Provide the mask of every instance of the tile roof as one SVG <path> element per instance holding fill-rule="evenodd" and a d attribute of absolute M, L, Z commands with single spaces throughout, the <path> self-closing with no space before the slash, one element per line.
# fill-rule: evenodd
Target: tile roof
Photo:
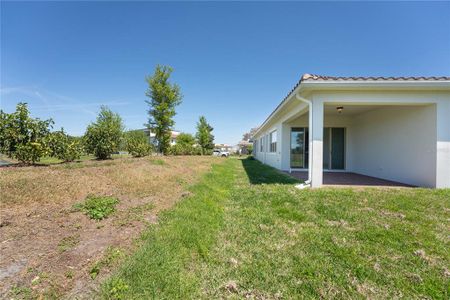
<path fill-rule="evenodd" d="M 450 81 L 450 77 L 446 76 L 439 76 L 441 77 L 436 76 L 424 77 L 425 76 L 417 77 L 411 77 L 413 76 L 407 77 L 376 77 L 372 76 L 368 77 L 355 76 L 351 77 L 333 76 L 316 75 L 312 74 L 305 73 L 295 85 L 289 92 L 277 108 L 287 99 L 302 82 L 327 81 L 367 81 L 371 82 L 376 81 Z"/>
<path fill-rule="evenodd" d="M 436 76 L 424 77 L 425 76 L 415 77 L 411 76 L 407 77 L 404 76 L 400 77 L 373 77 L 375 76 L 364 77 L 360 76 L 356 77 L 328 76 L 319 75 L 311 74 L 304 74 L 299 81 L 446 81 L 450 80 L 450 77 L 444 76 L 439 76 L 441 77 Z"/>

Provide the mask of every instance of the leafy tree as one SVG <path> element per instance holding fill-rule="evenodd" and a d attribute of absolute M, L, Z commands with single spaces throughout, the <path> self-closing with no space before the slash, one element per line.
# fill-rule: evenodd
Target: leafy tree
<path fill-rule="evenodd" d="M 195 139 L 193 135 L 188 133 L 180 133 L 177 137 L 176 142 L 177 144 L 187 146 L 193 146 L 195 143 Z"/>
<path fill-rule="evenodd" d="M 181 102 L 182 97 L 179 86 L 169 82 L 169 78 L 173 70 L 171 67 L 158 65 L 155 70 L 154 75 L 145 77 L 148 84 L 148 89 L 145 95 L 151 99 L 145 102 L 150 105 L 149 114 L 149 122 L 147 125 L 150 131 L 154 133 L 158 148 L 158 152 L 166 154 L 168 153 L 170 147 L 171 129 L 175 123 L 173 119 L 176 113 L 175 109 Z"/>
<path fill-rule="evenodd" d="M 248 132 L 243 134 L 243 139 L 244 141 L 248 141 L 252 140 L 252 139 L 254 135 L 258 129 L 258 127 L 254 128 L 250 128 L 252 129 Z"/>
<path fill-rule="evenodd" d="M 134 157 L 141 157 L 145 156 L 150 155 L 152 151 L 152 147 L 149 143 L 148 136 L 141 130 L 132 130 L 134 131 L 129 131 L 125 134 L 126 150 Z"/>
<path fill-rule="evenodd" d="M 87 152 L 95 155 L 99 159 L 109 159 L 113 153 L 117 151 L 120 145 L 124 127 L 120 115 L 111 111 L 107 106 L 101 106 L 99 115 L 97 117 L 96 122 L 90 124 L 87 128 L 84 138 L 85 145 Z"/>
<path fill-rule="evenodd" d="M 202 151 L 203 155 L 208 153 L 214 149 L 214 136 L 212 135 L 213 127 L 210 126 L 207 122 L 206 118 L 203 116 L 201 116 L 197 124 L 197 131 L 196 135 L 197 141 Z"/>
<path fill-rule="evenodd" d="M 48 146 L 50 150 L 50 155 L 66 162 L 70 162 L 76 160 L 80 158 L 83 152 L 83 148 L 80 139 L 70 136 L 64 132 L 63 128 L 60 129 L 62 130 L 53 132 L 48 135 L 47 142 Z"/>
<path fill-rule="evenodd" d="M 54 123 L 51 119 L 45 120 L 41 120 L 38 118 L 31 118 L 29 112 L 27 103 L 21 103 L 23 102 L 17 104 L 15 112 L 10 114 L 4 112 L 0 109 L 0 151 L 10 157 L 18 160 L 24 163 L 34 163 L 40 160 L 40 158 L 48 154 L 49 150 L 46 144 L 46 138 L 49 133 L 51 128 Z"/>

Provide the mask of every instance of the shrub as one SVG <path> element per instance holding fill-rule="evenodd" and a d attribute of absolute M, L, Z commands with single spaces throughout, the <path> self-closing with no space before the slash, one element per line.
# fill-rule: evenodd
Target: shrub
<path fill-rule="evenodd" d="M 169 154 L 174 155 L 194 155 L 195 153 L 195 147 L 188 145 L 177 144 L 179 143 L 176 144 L 171 146 L 169 150 Z"/>
<path fill-rule="evenodd" d="M 117 114 L 113 112 L 105 106 L 102 106 L 96 121 L 88 126 L 84 137 L 84 141 L 87 152 L 93 154 L 99 159 L 109 159 L 113 153 L 117 151 L 120 145 L 123 132 L 123 125 L 121 117 Z"/>
<path fill-rule="evenodd" d="M 195 144 L 195 138 L 193 135 L 186 133 L 180 133 L 177 137 L 177 142 L 176 144 L 171 146 L 169 150 L 169 154 L 174 155 L 201 155 L 201 148 L 197 146 L 197 147 L 193 144 Z"/>
<path fill-rule="evenodd" d="M 139 130 L 133 130 L 135 131 L 130 131 L 126 133 L 125 137 L 126 145 L 126 150 L 134 157 L 141 157 L 150 155 L 153 149 L 151 144 L 149 144 L 148 138 L 143 131 Z"/>
<path fill-rule="evenodd" d="M 50 155 L 66 162 L 70 162 L 80 158 L 82 154 L 83 150 L 81 142 L 77 139 L 66 134 L 62 128 L 60 131 L 53 132 L 48 136 L 47 143 L 50 150 Z"/>
<path fill-rule="evenodd" d="M 115 206 L 120 202 L 117 198 L 106 196 L 88 196 L 84 202 L 82 203 L 75 204 L 74 207 L 77 210 L 82 211 L 92 219 L 97 220 L 101 220 L 107 217 L 115 211 Z"/>
<path fill-rule="evenodd" d="M 192 134 L 186 133 L 181 133 L 177 136 L 176 140 L 178 145 L 188 146 L 192 146 L 191 147 L 195 144 L 195 138 Z"/>
<path fill-rule="evenodd" d="M 44 143 L 32 142 L 28 142 L 25 144 L 20 144 L 16 146 L 16 149 L 13 156 L 18 160 L 23 163 L 34 163 L 40 160 L 41 157 L 45 156 L 49 153 L 48 149 Z"/>
<path fill-rule="evenodd" d="M 34 163 L 40 160 L 41 157 L 47 155 L 48 149 L 45 140 L 54 122 L 50 119 L 46 120 L 41 120 L 37 118 L 31 118 L 28 108 L 27 103 L 18 103 L 15 112 L 10 114 L 4 112 L 0 109 L 0 151 L 10 157 L 18 160 L 24 163 Z"/>

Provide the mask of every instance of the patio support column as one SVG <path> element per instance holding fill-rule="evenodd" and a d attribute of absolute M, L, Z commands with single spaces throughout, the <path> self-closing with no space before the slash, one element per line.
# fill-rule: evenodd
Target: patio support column
<path fill-rule="evenodd" d="M 450 101 L 442 101 L 437 103 L 436 112 L 437 137 L 436 154 L 436 188 L 450 188 L 450 168 L 449 170 L 450 162 L 450 118 L 449 120 L 450 112 Z"/>
<path fill-rule="evenodd" d="M 311 182 L 311 187 L 321 187 L 323 182 L 323 134 L 324 112 L 324 105 L 323 100 L 316 99 L 312 101 L 312 108 L 309 114 L 309 147 L 309 166 Z"/>

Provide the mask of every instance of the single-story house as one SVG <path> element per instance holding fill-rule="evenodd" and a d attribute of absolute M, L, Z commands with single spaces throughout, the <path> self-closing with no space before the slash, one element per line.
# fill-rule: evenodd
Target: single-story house
<path fill-rule="evenodd" d="M 286 97 L 267 118 L 254 134 L 254 157 L 260 161 L 281 170 L 291 172 L 299 171 L 308 172 L 306 184 L 312 187 L 320 187 L 323 183 L 324 172 L 345 172 L 351 174 L 359 174 L 421 187 L 450 188 L 450 77 L 334 77 L 305 74 Z"/>
<path fill-rule="evenodd" d="M 155 133 L 151 132 L 150 133 L 150 129 L 146 128 L 144 130 L 143 128 L 144 133 L 149 137 L 149 143 L 154 144 L 156 144 L 155 137 Z M 178 136 L 181 132 L 176 130 L 172 130 L 171 133 L 170 145 L 174 145 L 176 144 L 176 140 Z"/>

